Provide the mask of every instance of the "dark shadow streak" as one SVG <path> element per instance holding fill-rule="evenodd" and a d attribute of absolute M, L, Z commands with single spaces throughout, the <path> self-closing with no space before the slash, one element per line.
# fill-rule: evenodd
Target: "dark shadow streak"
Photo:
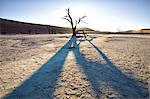
<path fill-rule="evenodd" d="M 84 72 L 87 77 L 88 81 L 90 82 L 93 89 L 95 93 L 97 98 L 101 98 L 102 93 L 101 90 L 101 82 L 105 82 L 106 84 L 110 86 L 119 93 L 121 98 L 136 99 L 146 98 L 148 93 L 148 91 L 145 92 L 143 88 L 139 86 L 135 80 L 130 78 L 120 71 L 107 57 L 104 53 L 100 50 L 90 41 L 89 41 L 95 49 L 96 49 L 106 62 L 106 64 L 102 64 L 98 62 L 93 62 L 90 60 L 86 59 L 86 58 L 80 51 L 79 45 L 78 44 L 77 48 L 72 50 L 74 52 L 76 59 L 77 63 L 79 64 L 81 68 Z"/>
<path fill-rule="evenodd" d="M 52 56 L 50 60 L 49 60 L 43 65 L 34 73 L 26 80 L 19 86 L 10 93 L 3 98 L 8 99 L 25 98 L 27 99 L 31 98 L 31 99 L 48 98 L 53 99 L 53 96 L 54 88 L 56 84 L 62 69 L 64 63 L 68 53 L 70 50 L 71 49 L 67 49 L 71 46 L 72 42 L 72 38 L 58 51 L 57 52 L 54 56 Z"/>

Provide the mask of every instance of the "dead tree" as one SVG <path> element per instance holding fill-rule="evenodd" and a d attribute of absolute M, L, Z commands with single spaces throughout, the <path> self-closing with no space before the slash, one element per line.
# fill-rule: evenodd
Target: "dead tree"
<path fill-rule="evenodd" d="M 87 23 L 82 20 L 87 16 L 79 17 L 79 19 L 77 20 L 75 20 L 75 23 L 73 20 L 70 13 L 70 9 L 68 9 L 70 8 L 66 9 L 67 13 L 67 15 L 62 18 L 66 20 L 71 24 L 71 25 L 73 36 L 76 36 L 76 31 L 77 25 L 81 22 Z"/>

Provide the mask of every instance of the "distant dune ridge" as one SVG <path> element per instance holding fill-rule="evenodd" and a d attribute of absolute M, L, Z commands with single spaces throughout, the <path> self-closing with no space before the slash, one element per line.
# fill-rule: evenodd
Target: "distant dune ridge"
<path fill-rule="evenodd" d="M 12 20 L 4 19 L 0 18 L 0 25 L 1 29 L 0 30 L 1 34 L 50 34 L 63 33 L 67 33 L 65 32 L 70 33 L 71 31 L 71 29 L 66 27 L 61 27 L 49 25 L 36 24 L 23 22 L 16 21 Z"/>
<path fill-rule="evenodd" d="M 0 18 L 0 34 L 61 34 L 68 33 L 72 33 L 72 32 L 71 28 L 66 27 L 62 27 L 49 25 L 38 24 L 32 23 L 23 22 L 11 20 L 5 19 Z M 95 31 L 89 28 L 79 28 L 77 29 L 88 31 L 93 31 L 93 32 Z"/>
<path fill-rule="evenodd" d="M 71 28 L 65 27 L 63 27 L 48 25 L 41 24 L 31 23 L 16 21 L 7 19 L 0 18 L 0 34 L 57 34 L 72 33 L 72 32 Z M 76 30 L 83 30 L 87 32 L 85 33 L 104 34 L 117 34 L 115 33 L 120 34 L 150 34 L 150 29 L 145 29 L 135 30 L 131 30 L 118 32 L 100 31 L 96 31 L 92 29 L 85 27 L 86 28 L 81 27 L 83 28 L 79 28 Z"/>

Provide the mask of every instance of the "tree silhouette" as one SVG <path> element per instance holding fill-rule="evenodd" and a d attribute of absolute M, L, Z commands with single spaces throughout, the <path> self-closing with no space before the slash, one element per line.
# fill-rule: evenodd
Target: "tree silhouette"
<path fill-rule="evenodd" d="M 62 18 L 66 20 L 71 24 L 71 25 L 73 36 L 77 37 L 76 36 L 76 31 L 77 25 L 81 22 L 87 23 L 82 20 L 87 16 L 85 16 L 79 17 L 77 21 L 76 19 L 75 22 L 73 20 L 70 13 L 70 9 L 68 9 L 70 8 L 66 9 L 67 13 L 67 15 Z"/>

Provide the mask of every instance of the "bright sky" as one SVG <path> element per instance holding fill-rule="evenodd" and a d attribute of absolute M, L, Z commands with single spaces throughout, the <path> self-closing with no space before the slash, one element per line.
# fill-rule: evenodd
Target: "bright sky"
<path fill-rule="evenodd" d="M 81 17 L 81 16 L 85 15 L 88 17 L 84 20 L 89 24 L 85 24 L 83 23 L 79 25 L 82 27 L 87 27 L 92 28 L 98 30 L 111 31 L 124 30 L 128 30 L 144 28 L 150 28 L 150 0 L 0 0 L 0 17 L 3 18 L 21 21 L 26 22 L 54 25 L 59 26 L 68 27 L 71 25 L 65 20 L 64 20 L 60 18 L 66 15 L 66 11 L 64 10 L 69 7 L 71 11 L 71 15 L 75 18 Z"/>

